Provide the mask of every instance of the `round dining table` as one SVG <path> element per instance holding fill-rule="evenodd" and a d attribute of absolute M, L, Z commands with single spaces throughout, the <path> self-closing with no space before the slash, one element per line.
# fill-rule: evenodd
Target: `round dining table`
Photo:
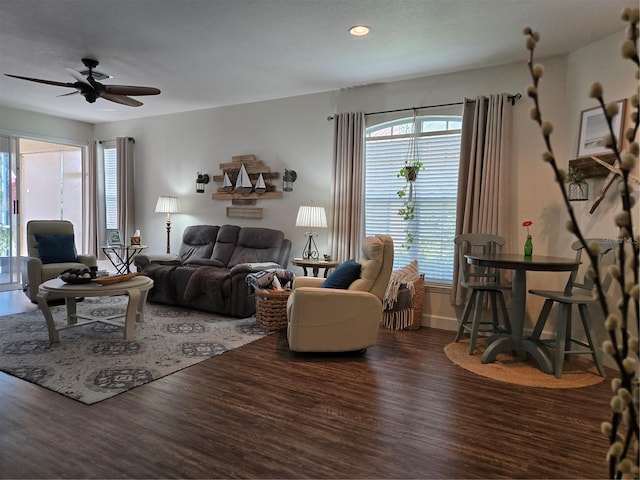
<path fill-rule="evenodd" d="M 509 350 L 529 353 L 535 360 L 541 370 L 546 373 L 553 373 L 553 365 L 544 345 L 523 336 L 523 332 L 526 310 L 526 297 L 527 293 L 526 276 L 526 271 L 563 272 L 570 272 L 578 269 L 580 262 L 574 258 L 570 258 L 538 255 L 526 256 L 519 254 L 512 254 L 500 253 L 498 254 L 466 254 L 465 258 L 469 264 L 485 267 L 512 270 L 513 274 L 511 294 L 511 310 L 510 314 L 511 332 L 495 334 L 489 338 L 487 347 L 482 356 L 482 363 L 493 363 L 499 353 Z"/>

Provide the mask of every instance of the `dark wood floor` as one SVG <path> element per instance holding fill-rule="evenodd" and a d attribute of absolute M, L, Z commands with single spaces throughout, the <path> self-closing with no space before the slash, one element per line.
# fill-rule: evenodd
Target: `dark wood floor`
<path fill-rule="evenodd" d="M 551 390 L 521 387 L 484 379 L 448 362 L 442 348 L 453 339 L 453 332 L 424 328 L 418 331 L 380 331 L 379 344 L 360 356 L 312 356 L 292 354 L 288 349 L 283 331 L 90 407 L 0 372 L 0 478 L 521 478 L 606 478 L 606 439 L 599 433 L 599 423 L 608 417 L 609 382 L 576 390 Z"/>

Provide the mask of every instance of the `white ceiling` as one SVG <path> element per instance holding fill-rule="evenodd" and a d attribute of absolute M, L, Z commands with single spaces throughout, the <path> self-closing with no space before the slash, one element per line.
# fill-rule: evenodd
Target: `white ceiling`
<path fill-rule="evenodd" d="M 542 33 L 538 57 L 567 53 L 625 28 L 618 15 L 624 6 L 634 5 L 635 0 L 0 0 L 0 72 L 63 82 L 74 82 L 64 68 L 84 69 L 80 58 L 91 57 L 100 61 L 99 70 L 115 77 L 102 83 L 158 87 L 162 92 L 159 96 L 136 97 L 145 104 L 135 109 L 101 99 L 90 105 L 80 95 L 60 96 L 73 90 L 0 76 L 0 105 L 94 123 L 99 123 L 273 99 L 522 61 L 527 58 L 522 30 L 527 25 Z M 354 38 L 346 32 L 354 24 L 366 24 L 373 30 L 367 38 Z"/>

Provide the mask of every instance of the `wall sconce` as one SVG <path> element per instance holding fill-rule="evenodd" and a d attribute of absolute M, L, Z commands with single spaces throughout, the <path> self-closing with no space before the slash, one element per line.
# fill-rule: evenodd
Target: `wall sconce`
<path fill-rule="evenodd" d="M 297 173 L 293 170 L 285 169 L 285 171 L 283 177 L 283 191 L 285 191 L 289 192 L 293 190 L 293 182 L 295 182 L 297 178 Z"/>
<path fill-rule="evenodd" d="M 197 173 L 196 186 L 196 192 L 199 193 L 204 193 L 205 191 L 205 185 L 209 183 L 210 179 L 209 175 L 205 173 L 205 175 L 199 172 Z"/>

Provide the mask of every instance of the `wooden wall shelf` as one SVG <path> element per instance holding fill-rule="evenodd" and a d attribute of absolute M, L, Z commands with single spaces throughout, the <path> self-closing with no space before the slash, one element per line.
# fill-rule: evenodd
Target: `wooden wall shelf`
<path fill-rule="evenodd" d="M 587 157 L 582 157 L 570 160 L 569 161 L 569 168 L 572 168 L 584 174 L 584 178 L 594 178 L 607 177 L 610 172 L 608 169 L 594 161 L 591 156 Z M 615 161 L 615 154 L 607 154 L 605 155 L 600 155 L 594 156 L 602 161 L 608 163 L 609 165 L 613 165 Z"/>
<path fill-rule="evenodd" d="M 226 212 L 226 216 L 229 218 L 240 218 L 263 219 L 263 208 L 241 207 L 227 207 Z"/>
<path fill-rule="evenodd" d="M 266 192 L 260 195 L 254 192 L 247 195 L 244 195 L 236 193 L 222 193 L 220 192 L 212 194 L 212 200 L 246 200 L 269 199 L 276 199 L 283 198 L 283 193 L 278 191 L 274 191 L 272 192 Z"/>

